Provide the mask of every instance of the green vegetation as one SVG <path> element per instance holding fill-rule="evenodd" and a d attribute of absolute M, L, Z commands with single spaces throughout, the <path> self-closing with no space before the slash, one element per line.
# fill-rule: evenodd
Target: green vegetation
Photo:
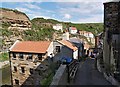
<path fill-rule="evenodd" d="M 7 37 L 13 34 L 12 31 L 8 30 L 8 27 L 11 25 L 8 23 L 2 23 L 1 26 L 2 24 L 2 28 L 0 30 L 1 33 L 0 34 L 2 36 L 7 36 Z"/>
<path fill-rule="evenodd" d="M 103 31 L 103 24 L 101 23 L 93 23 L 79 24 L 74 24 L 70 23 L 69 25 L 71 26 L 75 26 L 78 30 L 83 30 L 91 32 L 95 35 L 96 35 Z"/>
<path fill-rule="evenodd" d="M 39 23 L 37 22 L 42 23 L 52 23 L 53 24 L 62 23 L 56 20 L 50 19 L 39 18 L 35 18 L 31 20 L 32 24 L 34 23 L 35 25 L 36 22 Z"/>
<path fill-rule="evenodd" d="M 46 74 L 45 72 L 41 72 L 42 76 L 44 76 L 44 79 L 39 83 L 42 85 L 46 87 L 48 87 L 51 83 L 55 74 L 56 71 L 59 67 L 59 63 L 55 62 L 57 63 L 50 63 L 50 64 L 47 71 L 46 70 Z"/>
<path fill-rule="evenodd" d="M 52 19 L 36 18 L 35 18 L 31 20 L 33 26 L 38 26 L 39 25 L 40 27 L 41 23 L 48 23 L 52 24 L 50 25 L 59 23 L 63 24 L 63 27 L 64 29 L 69 27 L 72 26 L 76 27 L 78 30 L 83 30 L 91 32 L 95 35 L 96 35 L 103 31 L 103 23 L 93 23 L 79 24 L 77 22 L 77 24 L 69 22 L 62 22 Z"/>
<path fill-rule="evenodd" d="M 6 85 L 4 84 L 8 85 L 11 85 L 11 79 L 10 66 L 8 63 L 7 65 L 3 66 L 0 70 L 1 73 L 2 71 L 2 85 Z"/>
<path fill-rule="evenodd" d="M 8 60 L 9 60 L 9 54 L 7 53 L 1 53 L 0 56 L 0 62 L 2 62 Z"/>
<path fill-rule="evenodd" d="M 24 34 L 23 39 L 26 40 L 35 41 L 44 40 L 42 41 L 47 40 L 52 40 L 52 36 L 54 32 L 54 30 L 49 28 L 40 28 L 42 29 L 39 28 L 37 29 L 28 30 L 24 31 Z"/>
<path fill-rule="evenodd" d="M 10 25 L 10 23 L 2 23 L 2 28 L 8 28 Z"/>
<path fill-rule="evenodd" d="M 6 28 L 0 30 L 2 32 L 2 36 L 9 36 L 13 34 L 14 33 Z"/>
<path fill-rule="evenodd" d="M 46 87 L 50 85 L 52 81 L 54 74 L 53 73 L 49 73 L 51 74 L 47 74 L 49 75 L 44 79 L 41 81 L 41 85 L 44 85 Z"/>

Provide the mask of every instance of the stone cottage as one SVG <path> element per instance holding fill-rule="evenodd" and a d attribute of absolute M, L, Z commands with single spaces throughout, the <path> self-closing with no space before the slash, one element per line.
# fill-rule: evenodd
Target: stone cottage
<path fill-rule="evenodd" d="M 11 79 L 12 85 L 40 85 L 41 76 L 39 72 L 41 70 L 46 70 L 48 65 L 44 64 L 41 63 L 48 58 L 53 51 L 51 48 L 52 48 L 53 44 L 52 42 L 46 41 L 19 41 L 17 40 L 11 47 L 9 50 L 10 65 L 11 69 Z"/>

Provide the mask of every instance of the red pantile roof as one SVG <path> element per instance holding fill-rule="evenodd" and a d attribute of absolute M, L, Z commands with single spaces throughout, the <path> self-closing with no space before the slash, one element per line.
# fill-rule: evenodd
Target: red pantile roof
<path fill-rule="evenodd" d="M 75 27 L 70 27 L 71 30 L 77 30 L 77 28 Z"/>
<path fill-rule="evenodd" d="M 47 50 L 51 42 L 49 41 L 19 41 L 15 43 L 10 49 L 10 51 L 17 52 L 24 52 L 37 53 L 46 53 Z"/>
<path fill-rule="evenodd" d="M 62 41 L 57 41 L 60 43 L 68 47 L 74 51 L 76 51 L 78 48 L 70 42 L 66 40 L 60 40 Z"/>

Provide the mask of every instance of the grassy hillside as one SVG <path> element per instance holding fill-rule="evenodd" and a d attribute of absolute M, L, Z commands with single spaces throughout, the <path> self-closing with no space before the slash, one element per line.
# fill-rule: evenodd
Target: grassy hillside
<path fill-rule="evenodd" d="M 33 23 L 37 22 L 46 23 L 52 23 L 53 24 L 60 23 L 60 22 L 56 20 L 50 19 L 39 18 L 35 18 L 30 21 Z"/>
<path fill-rule="evenodd" d="M 52 24 L 50 25 L 59 23 L 63 24 L 64 29 L 69 27 L 70 26 L 74 26 L 79 30 L 83 30 L 92 32 L 95 36 L 96 35 L 103 31 L 103 23 L 91 23 L 81 24 L 77 24 L 69 22 L 62 22 L 52 19 L 36 18 L 35 18 L 31 20 L 33 26 L 36 27 L 37 25 L 37 27 L 41 25 L 41 23 L 48 23 Z M 46 24 L 46 26 L 47 26 L 47 25 Z"/>
<path fill-rule="evenodd" d="M 103 23 L 93 23 L 79 24 L 72 24 L 72 23 L 68 25 L 73 26 L 74 26 L 79 30 L 83 30 L 91 32 L 95 35 L 96 35 L 103 31 Z"/>
<path fill-rule="evenodd" d="M 23 39 L 26 40 L 35 41 L 44 40 L 42 41 L 47 40 L 52 40 L 53 36 L 52 36 L 55 31 L 53 29 L 49 28 L 41 28 L 43 29 L 39 28 L 35 28 L 37 29 L 28 30 L 24 31 L 24 34 Z"/>

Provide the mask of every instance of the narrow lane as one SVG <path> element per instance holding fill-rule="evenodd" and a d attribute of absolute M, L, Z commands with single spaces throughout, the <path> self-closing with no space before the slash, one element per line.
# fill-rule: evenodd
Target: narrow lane
<path fill-rule="evenodd" d="M 111 85 L 104 77 L 102 73 L 100 73 L 97 69 L 96 70 L 94 65 L 95 61 L 96 60 L 88 58 L 81 66 L 79 66 L 76 76 L 75 75 L 74 85 Z"/>

